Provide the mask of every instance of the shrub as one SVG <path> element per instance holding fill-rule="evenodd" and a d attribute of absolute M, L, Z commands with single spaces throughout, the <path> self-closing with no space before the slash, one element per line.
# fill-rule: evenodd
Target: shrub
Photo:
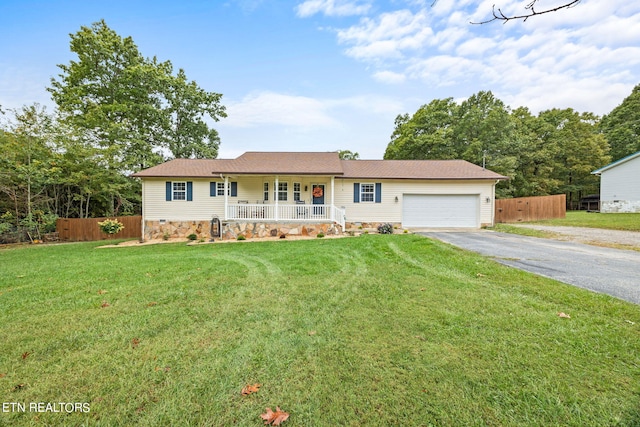
<path fill-rule="evenodd" d="M 238 241 L 242 241 L 246 240 L 246 237 L 244 235 L 239 235 L 238 237 L 237 235 L 237 239 Z"/>
<path fill-rule="evenodd" d="M 316 237 L 319 238 L 323 238 L 325 237 L 324 233 L 320 232 L 321 233 L 318 233 Z"/>
<path fill-rule="evenodd" d="M 393 234 L 393 228 L 392 224 L 388 223 L 383 224 L 379 225 L 377 229 L 380 234 Z"/>
<path fill-rule="evenodd" d="M 197 235 L 193 233 L 187 236 L 188 240 L 194 241 L 197 240 Z"/>
<path fill-rule="evenodd" d="M 112 235 L 117 233 L 124 229 L 124 225 L 116 219 L 111 220 L 109 219 L 104 220 L 106 221 L 98 222 L 98 226 L 99 226 L 101 231 L 106 234 Z"/>
<path fill-rule="evenodd" d="M 168 241 L 170 237 L 170 235 L 168 231 L 165 231 L 163 234 L 162 238 L 164 241 Z"/>

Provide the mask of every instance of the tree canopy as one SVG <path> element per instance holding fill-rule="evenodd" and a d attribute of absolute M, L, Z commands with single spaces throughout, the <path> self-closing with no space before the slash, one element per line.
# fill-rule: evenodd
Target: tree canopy
<path fill-rule="evenodd" d="M 608 115 L 605 115 L 600 123 L 600 128 L 608 141 L 611 148 L 610 155 L 614 161 L 634 153 L 640 151 L 640 85 L 636 85 L 629 96 L 623 100 L 621 104 L 613 109 Z"/>
<path fill-rule="evenodd" d="M 217 132 L 207 124 L 207 120 L 217 121 L 222 117 L 226 117 L 225 108 L 220 104 L 221 94 L 205 91 L 194 82 L 187 79 L 185 72 L 181 68 L 174 76 L 171 61 L 159 62 L 155 57 L 151 59 L 143 57 L 131 37 L 121 37 L 102 20 L 71 34 L 71 51 L 78 55 L 77 61 L 59 65 L 62 72 L 57 79 L 52 79 L 49 90 L 58 108 L 62 122 L 83 134 L 86 141 L 102 149 L 110 167 L 125 171 L 135 171 L 155 165 L 170 157 L 216 157 L 220 140 Z"/>
<path fill-rule="evenodd" d="M 489 91 L 480 91 L 459 104 L 455 103 L 452 98 L 438 99 L 420 107 L 414 115 L 404 114 L 396 116 L 396 125 L 385 153 L 385 159 L 464 159 L 510 177 L 509 181 L 498 184 L 496 192 L 499 197 L 518 197 L 566 193 L 569 203 L 576 201 L 584 195 L 597 192 L 599 182 L 590 172 L 610 162 L 609 144 L 598 128 L 599 118 L 591 113 L 579 113 L 571 109 L 554 109 L 542 112 L 536 117 L 526 108 L 522 107 L 512 110 Z"/>
<path fill-rule="evenodd" d="M 143 57 L 131 37 L 121 37 L 102 20 L 71 34 L 70 49 L 78 58 L 60 66 L 61 73 L 47 88 L 58 108 L 52 113 L 37 105 L 0 112 L 5 119 L 0 129 L 0 235 L 11 230 L 38 232 L 52 228 L 55 217 L 96 217 L 138 213 L 140 209 L 140 182 L 127 176 L 132 172 L 158 164 L 169 158 L 217 158 L 220 137 L 211 124 L 226 116 L 220 94 L 204 90 L 188 78 L 181 68 L 175 73 L 171 62 Z"/>

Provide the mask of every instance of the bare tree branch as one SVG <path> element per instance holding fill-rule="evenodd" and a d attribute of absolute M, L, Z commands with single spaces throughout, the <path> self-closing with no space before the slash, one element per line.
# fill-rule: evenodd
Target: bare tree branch
<path fill-rule="evenodd" d="M 525 6 L 525 9 L 529 11 L 529 13 L 522 15 L 517 15 L 509 16 L 504 14 L 500 8 L 496 9 L 494 4 L 492 12 L 493 18 L 488 19 L 480 22 L 469 22 L 472 24 L 479 25 L 489 23 L 495 21 L 503 21 L 503 23 L 513 20 L 521 19 L 525 21 L 532 17 L 558 11 L 562 9 L 567 9 L 575 6 L 582 0 L 573 0 L 556 7 L 539 11 L 535 9 L 536 4 L 539 0 L 531 0 L 530 3 Z"/>

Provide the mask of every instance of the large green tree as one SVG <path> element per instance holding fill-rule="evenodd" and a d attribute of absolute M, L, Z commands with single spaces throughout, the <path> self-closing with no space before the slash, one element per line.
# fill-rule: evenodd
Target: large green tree
<path fill-rule="evenodd" d="M 602 118 L 600 125 L 601 129 L 608 141 L 611 149 L 610 153 L 612 160 L 618 160 L 626 156 L 634 153 L 640 151 L 640 85 L 636 85 L 629 96 L 623 100 L 623 102 Z"/>
<path fill-rule="evenodd" d="M 579 113 L 570 108 L 565 109 L 554 109 L 541 112 L 538 117 L 547 125 L 542 136 L 545 146 L 557 147 L 552 149 L 555 155 L 549 160 L 552 168 L 551 175 L 561 183 L 558 191 L 567 195 L 567 204 L 571 208 L 585 195 L 598 192 L 598 178 L 590 173 L 594 170 L 610 162 L 609 146 L 605 137 L 598 130 L 599 118 L 591 113 Z"/>
<path fill-rule="evenodd" d="M 188 80 L 183 70 L 174 75 L 171 61 L 161 62 L 143 57 L 131 37 L 121 37 L 102 20 L 71 34 L 71 51 L 78 55 L 78 60 L 59 66 L 62 71 L 58 79 L 52 79 L 49 89 L 65 123 L 85 133 L 84 139 L 104 151 L 104 156 L 108 161 L 108 167 L 124 172 L 135 171 L 158 164 L 168 157 L 217 157 L 219 141 L 218 133 L 207 124 L 207 120 L 216 121 L 226 116 L 225 109 L 220 103 L 222 95 L 201 89 L 195 82 Z"/>
<path fill-rule="evenodd" d="M 584 195 L 597 191 L 597 178 L 589 173 L 609 161 L 607 140 L 598 131 L 598 117 L 590 113 L 578 113 L 570 109 L 553 109 L 534 116 L 524 107 L 512 110 L 488 91 L 480 91 L 458 105 L 451 98 L 435 100 L 421 107 L 412 116 L 405 114 L 397 116 L 394 131 L 385 153 L 385 159 L 463 159 L 510 177 L 509 181 L 500 183 L 495 190 L 498 197 L 520 197 L 566 193 L 569 206 Z"/>
<path fill-rule="evenodd" d="M 454 159 L 460 155 L 453 141 L 453 133 L 454 125 L 457 121 L 457 114 L 459 107 L 451 98 L 441 100 L 437 99 L 427 104 L 422 106 L 411 116 L 405 114 L 396 116 L 395 128 L 384 155 L 384 159 Z"/>

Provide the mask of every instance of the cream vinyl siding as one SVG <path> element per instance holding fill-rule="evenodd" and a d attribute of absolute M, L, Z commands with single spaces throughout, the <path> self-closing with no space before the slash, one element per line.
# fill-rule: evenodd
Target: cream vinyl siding
<path fill-rule="evenodd" d="M 210 182 L 225 182 L 219 177 L 213 177 L 209 179 L 181 178 L 145 178 L 142 183 L 143 211 L 144 219 L 150 221 L 163 219 L 169 221 L 176 220 L 210 220 L 214 214 L 223 219 L 224 215 L 224 195 L 219 195 L 214 197 L 210 197 Z M 274 204 L 274 176 L 255 176 L 229 176 L 229 182 L 237 182 L 237 197 L 228 197 L 228 204 L 236 204 L 240 201 L 246 201 L 250 204 L 261 203 L 263 199 L 263 182 L 269 182 L 269 197 L 268 204 Z M 279 178 L 279 182 L 287 182 L 288 192 L 287 201 L 279 204 L 294 204 L 293 193 L 293 182 L 301 183 L 301 198 L 307 204 L 312 204 L 312 184 L 325 184 L 325 203 L 329 205 L 331 194 L 331 180 L 327 177 L 296 177 L 284 176 Z M 193 182 L 192 201 L 166 201 L 166 181 L 177 182 Z"/>
<path fill-rule="evenodd" d="M 402 221 L 403 198 L 404 194 L 413 194 L 470 195 L 479 195 L 480 225 L 492 225 L 494 216 L 494 191 L 495 181 L 491 180 L 475 181 L 433 181 L 429 180 L 419 181 L 406 180 L 360 179 L 335 179 L 335 205 L 339 207 L 344 206 L 346 210 L 346 222 L 394 222 L 398 223 Z M 381 203 L 367 202 L 353 203 L 354 183 L 377 183 L 383 184 L 381 190 L 382 196 Z"/>
<path fill-rule="evenodd" d="M 143 216 L 145 221 L 162 220 L 179 220 L 183 221 L 194 220 L 210 220 L 214 214 L 222 218 L 224 210 L 224 196 L 211 197 L 209 194 L 210 187 L 209 183 L 216 180 L 208 180 L 185 178 L 167 178 L 165 179 L 145 179 L 143 182 Z M 166 201 L 166 191 L 165 182 L 172 181 L 185 181 L 193 183 L 192 201 Z M 237 197 L 230 197 L 229 200 L 237 200 Z"/>

